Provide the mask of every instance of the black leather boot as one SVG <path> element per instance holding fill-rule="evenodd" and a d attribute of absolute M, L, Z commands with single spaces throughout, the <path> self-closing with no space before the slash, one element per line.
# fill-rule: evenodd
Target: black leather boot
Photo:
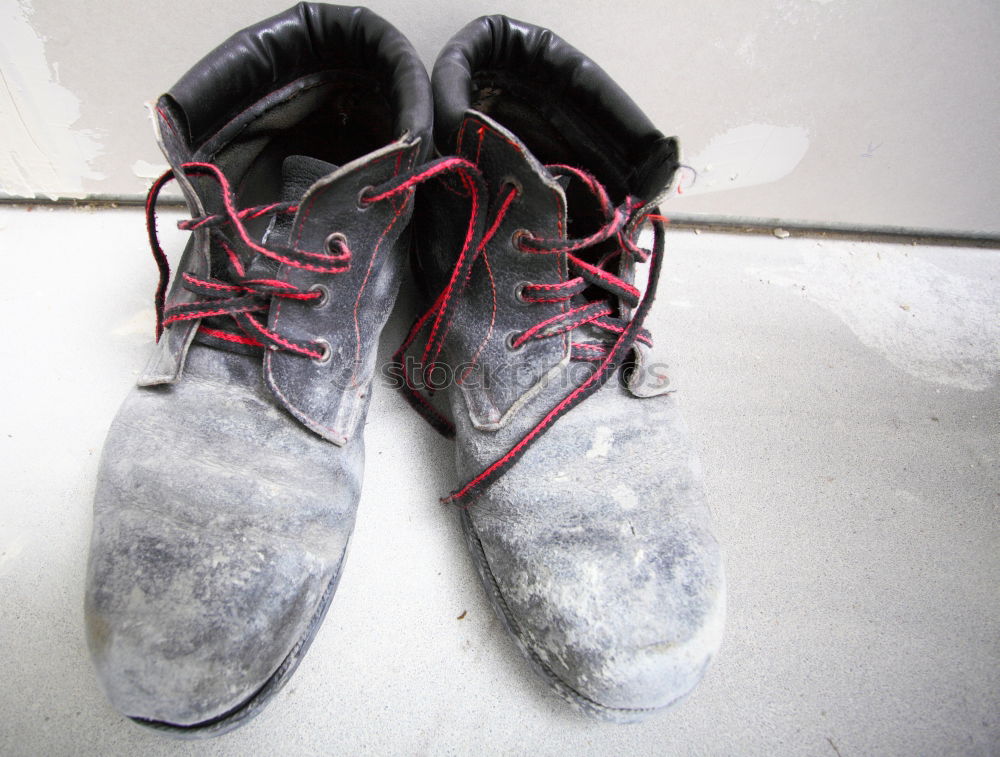
<path fill-rule="evenodd" d="M 169 175 L 154 186 L 148 204 L 152 245 L 163 275 L 158 296 L 158 347 L 115 420 L 105 444 L 97 488 L 86 594 L 87 639 L 102 686 L 115 708 L 139 722 L 183 735 L 211 735 L 234 728 L 258 712 L 293 673 L 322 622 L 340 578 L 357 508 L 363 468 L 363 423 L 369 402 L 378 339 L 396 296 L 412 204 L 413 169 L 429 153 L 432 110 L 427 73 L 407 40 L 387 22 L 365 9 L 304 3 L 234 35 L 204 58 L 155 104 L 155 121 L 161 146 L 192 213 L 190 240 L 164 302 L 167 272 L 152 218 L 156 194 Z"/>
<path fill-rule="evenodd" d="M 433 71 L 436 142 L 439 150 L 465 160 L 481 174 L 481 189 L 451 180 L 424 188 L 417 210 L 418 271 L 434 300 L 397 355 L 411 401 L 441 431 L 456 436 L 459 473 L 464 483 L 449 499 L 465 506 L 460 513 L 471 551 L 490 599 L 518 646 L 557 692 L 589 714 L 616 721 L 637 720 L 676 701 L 695 687 L 720 643 L 726 594 L 719 548 L 713 536 L 697 463 L 670 384 L 650 356 L 651 335 L 642 327 L 654 293 L 663 253 L 663 222 L 656 207 L 677 169 L 677 143 L 658 132 L 630 98 L 593 62 L 549 31 L 494 15 L 470 22 L 444 48 Z M 638 245 L 640 229 L 652 225 L 652 249 Z"/>

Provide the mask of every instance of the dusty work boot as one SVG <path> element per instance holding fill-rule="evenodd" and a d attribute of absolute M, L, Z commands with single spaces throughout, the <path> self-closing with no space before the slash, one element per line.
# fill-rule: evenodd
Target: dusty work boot
<path fill-rule="evenodd" d="M 181 225 L 193 232 L 165 298 L 168 270 L 155 233 L 155 199 L 170 173 L 154 185 L 148 202 L 151 242 L 163 276 L 157 297 L 158 347 L 112 425 L 103 453 L 97 486 L 85 605 L 88 642 L 102 687 L 115 708 L 136 721 L 182 735 L 211 735 L 234 728 L 258 712 L 294 672 L 322 622 L 340 578 L 357 508 L 364 456 L 362 433 L 375 367 L 377 341 L 396 296 L 415 192 L 406 181 L 429 151 L 432 110 L 429 79 L 409 42 L 386 21 L 365 9 L 303 4 L 233 35 L 190 70 L 155 106 L 155 123 L 163 151 L 194 217 Z"/>
<path fill-rule="evenodd" d="M 677 143 L 658 132 L 630 98 L 593 62 L 549 31 L 495 15 L 471 22 L 444 47 L 433 72 L 436 145 L 481 173 L 480 187 L 451 178 L 421 190 L 415 223 L 418 248 L 416 269 L 434 300 L 397 355 L 410 400 L 439 430 L 455 436 L 461 486 L 448 499 L 459 504 L 468 543 L 491 602 L 523 653 L 558 693 L 590 715 L 614 721 L 634 721 L 674 703 L 697 685 L 721 641 L 726 595 L 720 551 L 712 532 L 697 462 L 669 383 L 650 357 L 650 335 L 643 327 L 660 268 L 665 233 L 657 207 L 677 168 Z M 638 246 L 639 230 L 651 227 L 652 249 Z"/>

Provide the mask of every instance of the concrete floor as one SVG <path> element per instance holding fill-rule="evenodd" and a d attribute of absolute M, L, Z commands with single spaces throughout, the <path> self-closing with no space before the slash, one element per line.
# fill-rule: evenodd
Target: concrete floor
<path fill-rule="evenodd" d="M 0 208 L 0 361 L 0 481 L 0 666 L 0 754 L 521 754 L 820 755 L 1000 755 L 1000 252 L 987 250 L 673 232 L 653 324 L 700 449 L 718 533 L 728 557 L 730 612 L 724 648 L 701 686 L 676 709 L 635 727 L 587 722 L 571 712 L 536 679 L 492 616 L 462 545 L 456 515 L 436 500 L 454 484 L 449 446 L 385 387 L 377 387 L 368 423 L 369 466 L 351 558 L 326 623 L 295 677 L 261 716 L 244 728 L 211 742 L 177 742 L 124 721 L 104 702 L 89 664 L 82 633 L 83 580 L 97 459 L 110 420 L 151 348 L 153 271 L 139 211 Z M 406 297 L 387 334 L 386 347 L 399 341 L 412 306 Z"/>

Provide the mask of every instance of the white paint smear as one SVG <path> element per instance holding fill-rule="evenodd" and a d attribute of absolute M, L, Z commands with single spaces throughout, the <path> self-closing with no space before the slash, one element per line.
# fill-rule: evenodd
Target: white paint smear
<path fill-rule="evenodd" d="M 24 546 L 25 538 L 23 534 L 15 534 L 13 529 L 8 528 L 0 531 L 0 576 L 8 573 L 24 550 Z"/>
<path fill-rule="evenodd" d="M 803 127 L 750 124 L 732 129 L 711 139 L 705 148 L 684 162 L 694 170 L 682 171 L 679 181 L 682 194 L 689 195 L 757 185 L 776 181 L 790 174 L 806 154 L 809 145 L 808 132 Z"/>
<path fill-rule="evenodd" d="M 53 72 L 46 61 L 43 40 L 33 30 L 28 17 L 32 11 L 29 4 L 15 0 L 0 0 L 0 133 L 3 137 L 0 153 L 0 192 L 13 196 L 84 197 L 83 179 L 104 179 L 103 175 L 91 169 L 90 162 L 103 150 L 93 132 L 72 129 L 80 114 L 79 102 L 73 94 L 53 80 Z"/>
<path fill-rule="evenodd" d="M 623 510 L 632 510 L 639 505 L 639 499 L 635 492 L 630 487 L 620 482 L 610 493 L 612 497 L 619 505 Z"/>
<path fill-rule="evenodd" d="M 593 458 L 606 457 L 610 451 L 613 434 L 612 429 L 606 426 L 599 426 L 595 430 L 592 440 L 591 446 L 586 453 L 586 458 Z"/>
<path fill-rule="evenodd" d="M 825 245 L 814 254 L 807 254 L 801 264 L 791 269 L 748 269 L 755 278 L 765 277 L 773 283 L 797 288 L 807 297 L 838 316 L 864 344 L 880 352 L 888 361 L 915 377 L 939 384 L 973 390 L 989 389 L 1000 373 L 1000 281 L 994 278 L 974 279 L 947 271 L 900 248 L 852 244 L 844 245 Z"/>
<path fill-rule="evenodd" d="M 158 163 L 153 163 L 139 158 L 131 167 L 133 174 L 142 179 L 156 179 L 167 171 L 169 167 L 166 162 Z"/>
<path fill-rule="evenodd" d="M 125 337 L 139 335 L 145 337 L 153 333 L 156 320 L 155 312 L 151 307 L 134 313 L 126 320 L 121 322 L 112 328 L 111 333 L 116 336 Z"/>

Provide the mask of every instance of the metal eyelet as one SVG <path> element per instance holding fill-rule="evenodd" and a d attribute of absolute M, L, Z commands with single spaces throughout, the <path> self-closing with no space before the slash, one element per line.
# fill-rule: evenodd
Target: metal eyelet
<path fill-rule="evenodd" d="M 515 191 L 515 197 L 518 198 L 522 197 L 524 193 L 523 185 L 516 177 L 509 175 L 501 179 L 500 188 L 501 192 L 506 187 L 512 187 Z"/>
<path fill-rule="evenodd" d="M 511 236 L 511 243 L 516 250 L 524 252 L 521 242 L 523 238 L 531 236 L 530 232 L 527 229 L 522 228 L 515 230 Z"/>
<path fill-rule="evenodd" d="M 312 359 L 313 363 L 320 366 L 328 364 L 332 357 L 332 350 L 331 346 L 327 340 L 321 338 L 314 340 L 315 344 L 319 345 L 322 353 L 320 357 Z"/>
<path fill-rule="evenodd" d="M 348 248 L 346 236 L 340 232 L 332 232 L 325 238 L 325 248 L 328 253 L 335 254 L 346 251 Z"/>
<path fill-rule="evenodd" d="M 320 297 L 314 300 L 310 301 L 311 307 L 318 309 L 326 307 L 329 303 L 330 299 L 330 291 L 324 284 L 314 284 L 309 287 L 309 291 L 317 291 L 321 293 Z"/>
<path fill-rule="evenodd" d="M 520 281 L 514 288 L 513 293 L 515 301 L 519 304 L 533 304 L 525 298 L 524 289 L 531 284 L 525 281 Z"/>
<path fill-rule="evenodd" d="M 372 203 L 372 201 L 367 197 L 373 194 L 375 188 L 371 185 L 367 185 L 360 190 L 357 197 L 356 204 L 359 210 L 368 210 Z"/>
<path fill-rule="evenodd" d="M 523 348 L 524 344 L 516 345 L 515 343 L 521 335 L 520 332 L 512 331 L 506 335 L 504 342 L 508 350 L 513 352 L 518 351 Z"/>

